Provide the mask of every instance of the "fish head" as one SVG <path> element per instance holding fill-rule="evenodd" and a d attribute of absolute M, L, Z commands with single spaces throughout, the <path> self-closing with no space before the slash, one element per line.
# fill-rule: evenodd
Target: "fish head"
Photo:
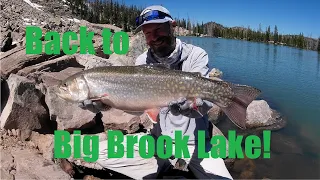
<path fill-rule="evenodd" d="M 60 83 L 58 86 L 58 90 L 56 94 L 61 98 L 67 101 L 74 102 L 82 102 L 87 99 L 89 98 L 89 89 L 83 76 L 79 76 L 81 77 L 71 78 L 69 78 L 60 82 Z"/>

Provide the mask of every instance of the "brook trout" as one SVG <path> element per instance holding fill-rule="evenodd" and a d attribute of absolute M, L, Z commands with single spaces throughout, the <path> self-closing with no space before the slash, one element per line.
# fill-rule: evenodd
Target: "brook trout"
<path fill-rule="evenodd" d="M 199 74 L 150 65 L 141 65 L 139 66 L 117 66 L 97 67 L 79 72 L 69 77 L 61 82 L 58 89 L 57 95 L 65 100 L 78 103 L 87 100 L 99 100 L 108 106 L 126 111 L 137 112 L 150 112 L 149 115 L 156 112 L 152 110 L 168 106 L 169 102 L 174 101 L 182 97 L 191 100 L 198 98 L 209 101 L 219 106 L 232 122 L 240 128 L 245 130 L 246 110 L 247 106 L 262 92 L 253 87 L 235 84 L 229 82 L 213 80 L 203 77 Z"/>

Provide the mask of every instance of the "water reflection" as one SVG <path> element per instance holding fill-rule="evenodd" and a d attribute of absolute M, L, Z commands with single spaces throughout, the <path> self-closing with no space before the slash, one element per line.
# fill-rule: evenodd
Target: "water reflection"
<path fill-rule="evenodd" d="M 318 77 L 317 75 L 318 79 L 320 76 L 320 52 L 318 52 L 317 55 L 318 55 L 317 66 L 317 73 Z"/>

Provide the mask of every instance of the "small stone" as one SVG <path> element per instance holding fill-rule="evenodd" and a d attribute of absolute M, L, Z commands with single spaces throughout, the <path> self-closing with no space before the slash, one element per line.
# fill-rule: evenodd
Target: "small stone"
<path fill-rule="evenodd" d="M 20 137 L 21 131 L 20 133 L 20 129 L 16 129 L 17 138 L 18 137 Z"/>
<path fill-rule="evenodd" d="M 11 130 L 9 130 L 7 131 L 8 135 L 8 136 L 12 136 L 12 134 Z"/>
<path fill-rule="evenodd" d="M 16 170 L 11 170 L 10 173 L 11 175 L 15 175 L 16 174 Z"/>
<path fill-rule="evenodd" d="M 15 129 L 12 129 L 12 134 L 13 136 L 17 136 L 16 131 Z"/>
<path fill-rule="evenodd" d="M 28 146 L 34 148 L 32 147 L 36 147 L 36 146 L 32 141 L 29 141 L 27 142 Z"/>

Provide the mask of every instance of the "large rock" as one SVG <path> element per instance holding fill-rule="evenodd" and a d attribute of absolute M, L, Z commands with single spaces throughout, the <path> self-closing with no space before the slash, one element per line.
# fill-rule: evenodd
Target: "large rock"
<path fill-rule="evenodd" d="M 11 73 L 7 82 L 8 83 L 8 87 L 10 91 L 10 95 L 6 105 L 1 114 L 0 121 L 1 119 L 1 128 L 10 129 L 27 129 L 31 130 L 40 129 L 44 129 L 48 128 L 48 124 L 49 116 L 48 112 L 44 104 L 43 95 L 40 90 L 36 89 L 34 82 L 31 81 L 24 77 L 19 76 Z"/>
<path fill-rule="evenodd" d="M 0 165 L 1 174 L 0 179 L 14 180 L 14 176 L 11 174 L 14 169 L 14 159 L 10 152 L 11 151 L 1 149 L 0 154 L 1 152 L 0 161 L 1 162 Z"/>
<path fill-rule="evenodd" d="M 2 33 L 1 32 L 0 39 L 0 51 L 3 52 L 10 50 L 12 43 L 12 38 L 11 33 L 9 30 L 8 32 Z"/>
<path fill-rule="evenodd" d="M 87 110 L 83 110 L 82 108 L 78 107 L 78 104 L 74 103 L 68 102 L 58 97 L 55 92 L 57 91 L 57 86 L 51 86 L 47 88 L 47 90 L 45 100 L 45 101 L 48 106 L 50 115 L 50 119 L 57 122 L 57 129 L 62 130 L 74 129 L 78 129 L 91 124 L 97 114 Z"/>
<path fill-rule="evenodd" d="M 117 62 L 107 59 L 99 57 L 94 55 L 86 54 L 77 54 L 76 56 L 75 54 L 76 60 L 79 64 L 80 64 L 86 68 L 84 69 L 89 69 L 95 67 L 107 66 L 122 65 Z"/>
<path fill-rule="evenodd" d="M 83 70 L 83 68 L 71 67 L 69 67 L 59 72 L 49 72 L 33 73 L 36 77 L 37 81 L 43 83 L 43 85 L 47 88 L 51 86 L 53 86 L 58 85 L 60 81 L 65 79 L 70 76 Z M 31 77 L 31 74 L 28 76 Z"/>
<path fill-rule="evenodd" d="M 128 133 L 130 134 L 135 132 L 139 130 L 140 117 L 139 115 L 127 113 L 121 110 L 115 109 L 116 108 L 112 108 L 110 109 L 102 112 L 102 121 L 105 128 L 105 130 L 120 130 L 126 133 Z"/>
<path fill-rule="evenodd" d="M 70 180 L 70 176 L 61 169 L 58 165 L 54 164 L 54 162 L 46 160 L 39 154 L 35 151 L 34 151 L 27 149 L 17 149 L 11 152 L 15 162 L 15 167 L 16 171 L 14 175 L 16 180 L 17 179 L 66 179 Z"/>
<path fill-rule="evenodd" d="M 51 161 L 53 159 L 54 151 L 54 135 L 52 134 L 40 134 L 37 132 L 35 132 L 33 131 L 30 137 L 30 139 L 35 145 L 42 155 L 44 159 Z"/>
<path fill-rule="evenodd" d="M 279 129 L 285 126 L 286 122 L 281 116 L 280 113 L 276 112 L 275 110 L 271 109 L 267 102 L 264 100 L 254 100 L 247 108 L 247 117 L 246 126 L 249 128 L 269 127 L 272 129 Z"/>
<path fill-rule="evenodd" d="M 26 67 L 18 71 L 17 75 L 25 76 L 29 74 L 37 71 L 46 72 L 58 72 L 70 67 L 79 68 L 83 68 L 83 66 L 79 64 L 76 60 L 75 56 L 71 55 L 64 55 L 64 56 L 47 61 L 41 63 Z"/>
<path fill-rule="evenodd" d="M 135 63 L 136 58 L 143 53 L 148 49 L 148 44 L 147 46 L 145 38 L 142 32 L 140 32 L 134 36 L 130 39 L 129 52 L 124 55 L 119 55 L 114 53 L 108 58 L 114 62 L 118 62 L 123 65 L 134 65 Z"/>

